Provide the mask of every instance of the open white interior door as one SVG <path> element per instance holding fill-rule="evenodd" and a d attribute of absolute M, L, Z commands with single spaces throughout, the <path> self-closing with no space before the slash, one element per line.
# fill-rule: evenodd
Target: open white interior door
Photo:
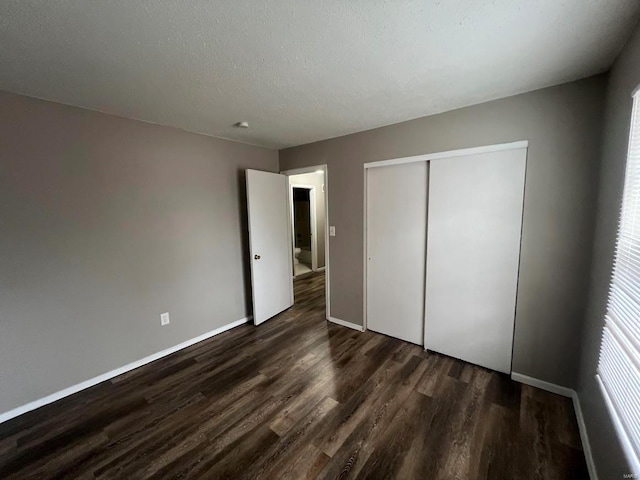
<path fill-rule="evenodd" d="M 253 311 L 254 324 L 258 325 L 293 305 L 293 288 L 291 247 L 289 220 L 287 177 L 279 174 L 246 169 L 249 237 L 251 270 Z"/>

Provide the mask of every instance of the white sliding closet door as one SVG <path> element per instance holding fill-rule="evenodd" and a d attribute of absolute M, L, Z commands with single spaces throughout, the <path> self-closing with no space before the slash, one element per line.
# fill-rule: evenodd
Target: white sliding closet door
<path fill-rule="evenodd" d="M 425 310 L 425 348 L 498 371 L 510 373 L 511 365 L 523 204 L 526 155 L 526 147 L 457 157 L 431 160 L 429 173 L 428 246 Z"/>
<path fill-rule="evenodd" d="M 367 171 L 367 328 L 371 330 L 421 345 L 423 341 L 427 197 L 427 166 L 426 161 L 406 164 L 371 168 Z"/>

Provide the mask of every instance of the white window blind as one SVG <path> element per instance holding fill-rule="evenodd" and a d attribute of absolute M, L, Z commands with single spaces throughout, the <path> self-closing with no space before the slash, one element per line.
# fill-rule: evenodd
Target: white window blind
<path fill-rule="evenodd" d="M 613 273 L 609 289 L 609 295 L 598 368 L 598 379 L 616 428 L 634 473 L 640 473 L 640 109 L 639 100 L 640 94 L 636 91 L 633 97 L 632 116 L 621 213 L 617 238 Z"/>

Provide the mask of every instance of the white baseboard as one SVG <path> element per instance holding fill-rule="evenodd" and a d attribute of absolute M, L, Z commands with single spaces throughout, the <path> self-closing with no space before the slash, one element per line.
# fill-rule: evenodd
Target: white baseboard
<path fill-rule="evenodd" d="M 324 266 L 323 267 L 319 267 L 315 270 L 318 272 L 322 272 L 325 271 L 326 267 Z"/>
<path fill-rule="evenodd" d="M 588 437 L 585 423 L 578 395 L 576 391 L 572 389 L 514 372 L 511 372 L 511 378 L 512 380 L 563 396 L 567 397 L 572 399 L 578 425 L 580 437 L 589 475 L 591 480 L 598 480 L 597 474 Z"/>
<path fill-rule="evenodd" d="M 515 381 L 528 385 L 563 396 L 570 398 L 573 398 L 574 393 L 576 393 L 572 389 L 535 378 L 514 372 L 511 372 L 511 379 Z"/>
<path fill-rule="evenodd" d="M 251 321 L 252 316 L 248 316 L 201 335 L 141 359 L 69 387 L 8 411 L 0 414 L 0 424 L 13 418 L 78 392 L 132 370 L 171 354 L 202 341 L 236 327 Z"/>
<path fill-rule="evenodd" d="M 583 414 L 579 398 L 577 392 L 573 391 L 573 403 L 578 425 L 581 441 L 589 475 L 591 480 L 598 480 L 597 473 L 588 437 Z"/>
<path fill-rule="evenodd" d="M 360 325 L 349 322 L 329 316 L 327 320 L 331 322 L 339 325 L 357 330 L 362 332 L 364 331 L 364 327 Z"/>

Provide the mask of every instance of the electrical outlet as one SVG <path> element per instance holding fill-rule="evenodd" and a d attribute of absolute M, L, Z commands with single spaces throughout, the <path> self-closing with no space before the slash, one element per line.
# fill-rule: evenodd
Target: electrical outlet
<path fill-rule="evenodd" d="M 335 230 L 335 226 L 330 226 L 329 229 L 329 234 L 330 236 L 334 236 L 336 235 Z"/>
<path fill-rule="evenodd" d="M 166 325 L 170 323 L 170 319 L 169 312 L 166 312 L 161 314 L 161 324 L 162 326 Z"/>

